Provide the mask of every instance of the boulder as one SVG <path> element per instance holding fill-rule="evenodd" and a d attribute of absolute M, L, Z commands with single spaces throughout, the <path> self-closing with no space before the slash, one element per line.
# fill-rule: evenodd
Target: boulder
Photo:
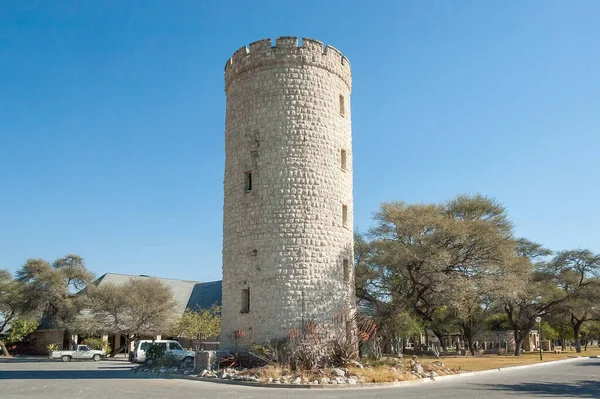
<path fill-rule="evenodd" d="M 339 377 L 345 377 L 346 373 L 345 371 L 339 368 L 335 368 L 331 370 L 331 372 L 334 376 Z"/>

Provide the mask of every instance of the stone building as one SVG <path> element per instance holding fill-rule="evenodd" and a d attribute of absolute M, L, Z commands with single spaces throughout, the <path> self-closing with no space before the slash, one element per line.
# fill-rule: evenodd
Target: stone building
<path fill-rule="evenodd" d="M 236 51 L 225 65 L 226 119 L 225 145 L 226 153 L 224 188 L 222 348 L 234 346 L 235 331 L 243 331 L 245 339 L 258 342 L 285 336 L 289 330 L 302 327 L 309 321 L 332 325 L 333 316 L 342 309 L 354 308 L 352 156 L 350 98 L 351 88 L 351 71 L 349 62 L 337 49 L 315 40 L 303 38 L 300 46 L 297 37 L 279 37 L 274 46 L 270 39 L 257 41 Z M 342 329 L 352 328 L 344 323 L 335 325 Z"/>

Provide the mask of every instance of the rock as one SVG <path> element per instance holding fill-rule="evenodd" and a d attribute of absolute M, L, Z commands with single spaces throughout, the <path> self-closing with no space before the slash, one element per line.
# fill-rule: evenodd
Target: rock
<path fill-rule="evenodd" d="M 233 375 L 234 374 L 229 372 L 230 369 L 221 369 L 217 371 L 216 376 L 221 379 L 228 379 L 232 377 Z"/>
<path fill-rule="evenodd" d="M 319 381 L 318 380 L 314 380 L 313 382 L 312 380 L 312 384 L 316 384 L 315 385 L 319 384 Z"/>
<path fill-rule="evenodd" d="M 442 361 L 436 360 L 438 361 L 431 362 L 431 366 L 432 365 L 436 367 L 445 367 L 444 363 Z"/>
<path fill-rule="evenodd" d="M 321 384 L 328 384 L 330 383 L 330 379 L 329 378 L 324 376 L 324 377 L 321 378 L 320 381 Z"/>
<path fill-rule="evenodd" d="M 335 368 L 331 370 L 332 374 L 337 377 L 344 377 L 346 374 L 347 373 L 343 370 L 339 368 Z"/>
<path fill-rule="evenodd" d="M 421 363 L 417 362 L 415 362 L 412 366 L 413 369 L 416 373 L 421 374 L 423 373 L 423 366 L 421 366 Z"/>
<path fill-rule="evenodd" d="M 269 377 L 267 381 L 268 385 L 269 384 L 273 383 L 273 378 L 271 377 Z"/>
<path fill-rule="evenodd" d="M 338 384 L 342 384 L 346 383 L 346 379 L 343 377 L 336 377 L 335 380 L 336 380 Z"/>
<path fill-rule="evenodd" d="M 348 383 L 352 385 L 354 385 L 358 383 L 358 379 L 354 376 L 352 376 L 348 378 Z"/>
<path fill-rule="evenodd" d="M 298 378 L 295 378 L 293 382 L 291 383 L 295 385 L 299 385 L 303 382 L 302 381 L 301 377 L 296 377 Z"/>
<path fill-rule="evenodd" d="M 364 369 L 364 367 L 360 362 L 353 360 L 355 361 L 351 361 L 350 364 L 361 369 Z"/>

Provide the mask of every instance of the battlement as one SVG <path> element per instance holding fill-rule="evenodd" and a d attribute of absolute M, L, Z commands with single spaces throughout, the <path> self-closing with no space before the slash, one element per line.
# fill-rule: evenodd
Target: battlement
<path fill-rule="evenodd" d="M 351 88 L 351 69 L 349 61 L 340 51 L 315 39 L 303 38 L 300 46 L 298 37 L 292 36 L 285 36 L 276 38 L 274 47 L 271 39 L 264 39 L 256 41 L 235 51 L 231 58 L 227 60 L 225 67 L 225 89 L 239 75 L 249 70 L 259 67 L 277 64 L 305 64 L 322 68 L 338 76 Z"/>

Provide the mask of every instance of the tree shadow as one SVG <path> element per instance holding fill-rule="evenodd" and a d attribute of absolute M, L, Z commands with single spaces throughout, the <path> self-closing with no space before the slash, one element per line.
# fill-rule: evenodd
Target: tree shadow
<path fill-rule="evenodd" d="M 596 367 L 600 366 L 600 360 L 592 360 L 594 361 L 589 361 L 576 364 L 576 366 L 596 366 Z"/>
<path fill-rule="evenodd" d="M 84 370 L 2 370 L 0 373 L 0 380 L 44 380 L 48 379 L 57 380 L 86 379 L 142 379 L 153 378 L 156 376 L 150 375 L 145 375 L 137 374 L 128 370 L 118 369 L 110 368 L 112 369 Z"/>
<path fill-rule="evenodd" d="M 35 363 L 44 362 L 57 361 L 54 359 L 50 359 L 46 357 L 32 358 L 9 357 L 0 357 L 0 364 L 5 364 L 26 363 Z"/>
<path fill-rule="evenodd" d="M 567 398 L 600 398 L 600 381 L 584 380 L 568 383 L 562 382 L 550 382 L 536 383 L 532 382 L 515 384 L 503 384 L 485 385 L 486 389 L 500 391 L 512 391 L 516 395 L 529 395 L 552 396 Z"/>

